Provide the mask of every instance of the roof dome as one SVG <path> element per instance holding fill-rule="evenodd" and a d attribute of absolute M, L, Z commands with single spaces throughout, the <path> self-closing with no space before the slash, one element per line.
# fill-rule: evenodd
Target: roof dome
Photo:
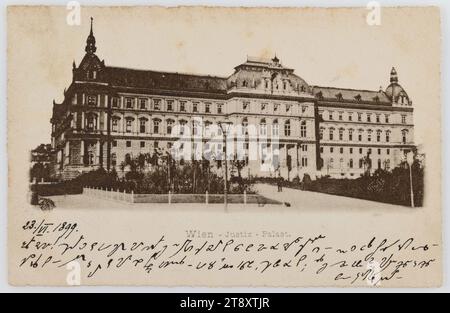
<path fill-rule="evenodd" d="M 270 89 L 274 92 L 287 93 L 305 93 L 309 91 L 309 87 L 305 80 L 294 74 L 294 70 L 283 66 L 276 55 L 272 60 L 248 57 L 246 62 L 235 67 L 235 71 L 227 80 L 227 87 L 230 88 L 264 90 Z"/>
<path fill-rule="evenodd" d="M 390 81 L 391 83 L 387 88 L 385 92 L 389 99 L 394 102 L 396 103 L 400 101 L 400 102 L 405 104 L 409 104 L 409 99 L 408 95 L 404 89 L 398 82 L 398 77 L 397 72 L 395 68 L 392 68 Z"/>

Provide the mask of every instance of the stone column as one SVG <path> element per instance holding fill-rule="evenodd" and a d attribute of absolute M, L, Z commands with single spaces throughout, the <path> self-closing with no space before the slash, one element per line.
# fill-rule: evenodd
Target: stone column
<path fill-rule="evenodd" d="M 100 165 L 101 161 L 100 163 L 100 146 L 101 144 L 99 139 L 96 144 L 96 165 Z"/>
<path fill-rule="evenodd" d="M 83 110 L 82 114 L 81 127 L 82 130 L 84 130 L 85 126 L 85 113 Z"/>
<path fill-rule="evenodd" d="M 104 129 L 103 129 L 106 133 L 108 129 L 108 113 L 105 113 L 104 116 Z"/>
<path fill-rule="evenodd" d="M 64 155 L 65 157 L 64 164 L 69 164 L 70 162 L 70 143 L 68 140 L 65 145 L 65 150 Z"/>
<path fill-rule="evenodd" d="M 84 140 L 81 140 L 80 149 L 81 164 L 85 165 L 84 164 L 85 150 L 85 144 Z"/>

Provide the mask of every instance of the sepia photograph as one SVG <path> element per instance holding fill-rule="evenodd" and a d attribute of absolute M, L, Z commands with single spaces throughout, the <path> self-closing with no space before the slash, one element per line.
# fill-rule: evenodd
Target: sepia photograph
<path fill-rule="evenodd" d="M 439 287 L 442 283 L 441 132 L 441 22 L 439 7 L 401 7 L 365 6 L 350 8 L 148 7 L 80 6 L 73 3 L 63 6 L 8 6 L 8 153 L 9 171 L 8 234 L 8 264 L 10 285 L 23 286 L 318 287 Z"/>

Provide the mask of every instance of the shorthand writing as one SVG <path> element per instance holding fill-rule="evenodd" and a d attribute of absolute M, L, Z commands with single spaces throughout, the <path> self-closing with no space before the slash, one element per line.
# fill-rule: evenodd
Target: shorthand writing
<path fill-rule="evenodd" d="M 281 231 L 264 230 L 260 232 L 236 231 L 214 232 L 189 229 L 182 231 L 178 234 L 168 233 L 152 238 L 129 238 L 123 241 L 99 240 L 83 232 L 83 227 L 75 222 L 54 223 L 44 219 L 27 221 L 21 228 L 23 239 L 20 248 L 21 252 L 16 264 L 20 268 L 35 271 L 45 271 L 49 269 L 64 269 L 73 262 L 79 262 L 85 284 L 97 277 L 106 277 L 117 271 L 132 271 L 148 277 L 149 284 L 156 273 L 176 271 L 217 274 L 232 272 L 260 275 L 267 275 L 275 273 L 290 272 L 301 279 L 302 275 L 320 277 L 349 286 L 366 284 L 377 286 L 389 281 L 405 279 L 415 271 L 426 271 L 437 265 L 437 260 L 432 257 L 439 245 L 428 242 L 420 242 L 414 238 L 384 238 L 380 237 L 354 238 L 348 245 L 336 246 L 336 242 L 325 233 L 309 234 L 297 234 Z"/>

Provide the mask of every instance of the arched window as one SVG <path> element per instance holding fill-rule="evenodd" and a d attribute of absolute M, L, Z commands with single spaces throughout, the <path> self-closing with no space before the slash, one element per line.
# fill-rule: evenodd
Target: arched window
<path fill-rule="evenodd" d="M 167 128 L 166 131 L 167 129 L 167 134 L 170 134 L 168 135 L 172 134 L 173 127 L 174 123 L 174 120 L 168 119 L 170 120 L 167 120 L 166 124 Z"/>
<path fill-rule="evenodd" d="M 131 118 L 127 118 L 126 121 L 126 132 L 131 133 L 133 130 L 133 119 Z"/>
<path fill-rule="evenodd" d="M 153 133 L 155 134 L 159 134 L 160 130 L 160 124 L 161 120 L 158 119 L 154 119 L 153 122 Z"/>
<path fill-rule="evenodd" d="M 341 142 L 344 138 L 343 139 L 344 135 L 344 130 L 345 129 L 341 128 L 339 130 L 339 139 Z"/>
<path fill-rule="evenodd" d="M 354 165 L 354 163 L 353 159 L 350 159 L 349 162 L 349 168 L 353 169 Z"/>
<path fill-rule="evenodd" d="M 112 131 L 114 132 L 118 132 L 119 130 L 119 126 L 120 118 L 116 117 L 113 117 L 112 122 Z"/>
<path fill-rule="evenodd" d="M 276 118 L 273 122 L 273 136 L 279 136 L 279 124 L 277 119 Z"/>
<path fill-rule="evenodd" d="M 387 130 L 389 131 L 386 131 L 386 139 L 385 137 L 386 141 L 386 142 L 390 142 L 390 137 L 391 131 Z"/>
<path fill-rule="evenodd" d="M 330 128 L 329 131 L 329 139 L 330 141 L 334 140 L 334 128 Z"/>
<path fill-rule="evenodd" d="M 140 122 L 140 133 L 146 133 L 147 127 L 147 119 L 143 118 L 141 118 L 139 122 Z"/>
<path fill-rule="evenodd" d="M 180 127 L 180 136 L 182 136 L 186 133 L 186 129 L 187 121 L 185 120 L 181 120 L 179 121 Z"/>
<path fill-rule="evenodd" d="M 291 125 L 290 120 L 289 120 L 285 122 L 284 129 L 284 133 L 286 137 L 292 136 L 291 135 Z"/>
<path fill-rule="evenodd" d="M 95 114 L 88 114 L 86 119 L 87 125 L 87 129 L 91 131 L 96 130 L 96 126 L 97 118 Z"/>
<path fill-rule="evenodd" d="M 307 128 L 306 121 L 302 121 L 301 124 L 300 129 L 300 133 L 301 137 L 305 138 L 306 136 L 307 138 Z"/>
<path fill-rule="evenodd" d="M 209 137 L 211 133 L 211 128 L 212 122 L 208 121 L 205 121 L 204 126 L 204 133 L 205 137 Z"/>
<path fill-rule="evenodd" d="M 372 130 L 369 129 L 367 132 L 367 141 L 370 142 L 372 141 Z"/>
<path fill-rule="evenodd" d="M 334 167 L 334 159 L 332 158 L 330 158 L 329 163 L 329 168 L 333 169 Z"/>
<path fill-rule="evenodd" d="M 402 130 L 402 143 L 405 144 L 407 143 L 408 130 Z"/>
<path fill-rule="evenodd" d="M 262 136 L 266 136 L 267 134 L 267 128 L 266 119 L 262 119 L 260 122 L 260 135 Z"/>

